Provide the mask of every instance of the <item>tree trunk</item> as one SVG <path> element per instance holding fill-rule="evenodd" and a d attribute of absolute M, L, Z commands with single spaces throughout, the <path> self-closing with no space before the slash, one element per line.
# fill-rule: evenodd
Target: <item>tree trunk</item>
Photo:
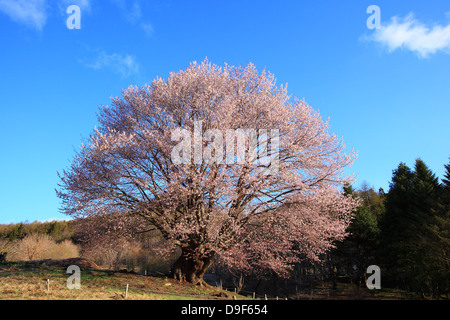
<path fill-rule="evenodd" d="M 182 251 L 181 255 L 175 263 L 173 264 L 171 272 L 173 277 L 181 281 L 186 281 L 195 284 L 204 285 L 203 277 L 206 272 L 212 264 L 214 260 L 215 253 L 210 253 L 205 255 L 201 255 L 194 253 L 191 251 Z"/>

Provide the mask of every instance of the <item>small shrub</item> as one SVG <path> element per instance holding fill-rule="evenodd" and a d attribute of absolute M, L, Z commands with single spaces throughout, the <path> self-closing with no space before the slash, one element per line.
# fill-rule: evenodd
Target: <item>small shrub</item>
<path fill-rule="evenodd" d="M 73 244 L 70 240 L 66 240 L 60 243 L 56 243 L 53 238 L 46 234 L 33 233 L 20 240 L 13 242 L 10 246 L 8 252 L 8 258 L 13 261 L 24 260 L 58 259 L 70 258 L 75 257 L 79 257 L 79 251 L 77 246 Z"/>
<path fill-rule="evenodd" d="M 78 246 L 73 243 L 69 240 L 65 240 L 61 242 L 56 244 L 55 244 L 47 254 L 47 258 L 52 259 L 59 259 L 72 258 L 79 257 L 80 255 Z"/>

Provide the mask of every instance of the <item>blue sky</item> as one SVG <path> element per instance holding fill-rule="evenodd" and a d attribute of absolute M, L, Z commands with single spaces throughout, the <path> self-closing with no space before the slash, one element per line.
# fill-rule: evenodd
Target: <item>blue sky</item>
<path fill-rule="evenodd" d="M 91 0 L 0 0 L 0 132 L 1 138 L 0 175 L 0 223 L 69 218 L 58 212 L 60 202 L 55 193 L 58 181 L 57 172 L 68 167 L 76 149 L 97 123 L 96 115 L 99 105 L 109 104 L 110 96 L 117 96 L 130 85 L 143 85 L 160 76 L 166 79 L 170 72 L 183 69 L 192 61 L 202 61 L 206 57 L 215 64 L 245 65 L 252 61 L 260 71 L 265 68 L 275 74 L 278 83 L 288 83 L 288 93 L 304 99 L 325 118 L 330 117 L 331 130 L 343 138 L 349 148 L 354 147 L 360 154 L 348 172 L 357 174 L 356 188 L 365 180 L 376 189 L 383 187 L 386 191 L 393 171 L 401 161 L 412 167 L 418 156 L 441 178 L 450 155 L 450 3 L 446 0 L 418 1 L 356 1 L 352 0 L 292 1 L 259 1 Z M 66 8 L 76 4 L 81 10 L 81 29 L 68 29 Z M 369 29 L 367 25 L 369 4 L 380 7 L 380 29 Z"/>

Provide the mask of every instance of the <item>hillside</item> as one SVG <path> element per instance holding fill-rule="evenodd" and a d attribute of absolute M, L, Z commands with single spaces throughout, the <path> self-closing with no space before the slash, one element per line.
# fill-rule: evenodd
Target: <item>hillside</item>
<path fill-rule="evenodd" d="M 128 293 L 126 299 L 131 300 L 191 300 L 199 299 L 204 300 L 233 299 L 233 295 L 238 299 L 244 299 L 245 297 L 221 290 L 215 287 L 201 287 L 164 277 L 146 276 L 133 273 L 105 270 L 85 261 L 81 268 L 81 289 L 67 289 L 67 279 L 72 274 L 66 273 L 68 259 L 61 264 L 49 259 L 36 262 L 9 262 L 0 264 L 0 299 L 37 300 L 121 300 L 125 299 L 126 289 L 128 283 Z M 49 290 L 47 290 L 47 278 L 49 282 Z"/>

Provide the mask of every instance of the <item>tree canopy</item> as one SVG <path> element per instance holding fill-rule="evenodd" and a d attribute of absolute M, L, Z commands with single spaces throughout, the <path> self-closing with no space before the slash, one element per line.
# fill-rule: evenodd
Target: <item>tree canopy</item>
<path fill-rule="evenodd" d="M 117 223 L 117 230 L 126 230 L 131 220 L 139 221 L 138 226 L 144 230 L 151 226 L 157 228 L 167 241 L 170 249 L 181 248 L 181 258 L 174 265 L 174 273 L 194 283 L 200 282 L 205 271 L 216 256 L 231 267 L 247 270 L 255 268 L 270 269 L 280 274 L 289 269 L 301 254 L 313 260 L 330 248 L 335 240 L 343 239 L 357 201 L 341 192 L 342 185 L 352 180 L 342 172 L 355 159 L 355 153 L 346 151 L 343 141 L 334 134 L 329 133 L 329 123 L 321 119 L 320 114 L 303 101 L 289 96 L 285 85 L 276 86 L 274 76 L 266 71 L 258 73 L 252 64 L 242 68 L 228 65 L 221 67 L 211 64 L 206 60 L 201 63 L 192 63 L 184 70 L 171 74 L 167 80 L 159 78 L 142 87 L 129 87 L 120 97 L 112 98 L 112 106 L 103 106 L 98 115 L 99 126 L 82 146 L 68 169 L 63 171 L 57 195 L 63 200 L 62 212 L 75 217 L 98 216 L 123 217 L 122 223 Z"/>

